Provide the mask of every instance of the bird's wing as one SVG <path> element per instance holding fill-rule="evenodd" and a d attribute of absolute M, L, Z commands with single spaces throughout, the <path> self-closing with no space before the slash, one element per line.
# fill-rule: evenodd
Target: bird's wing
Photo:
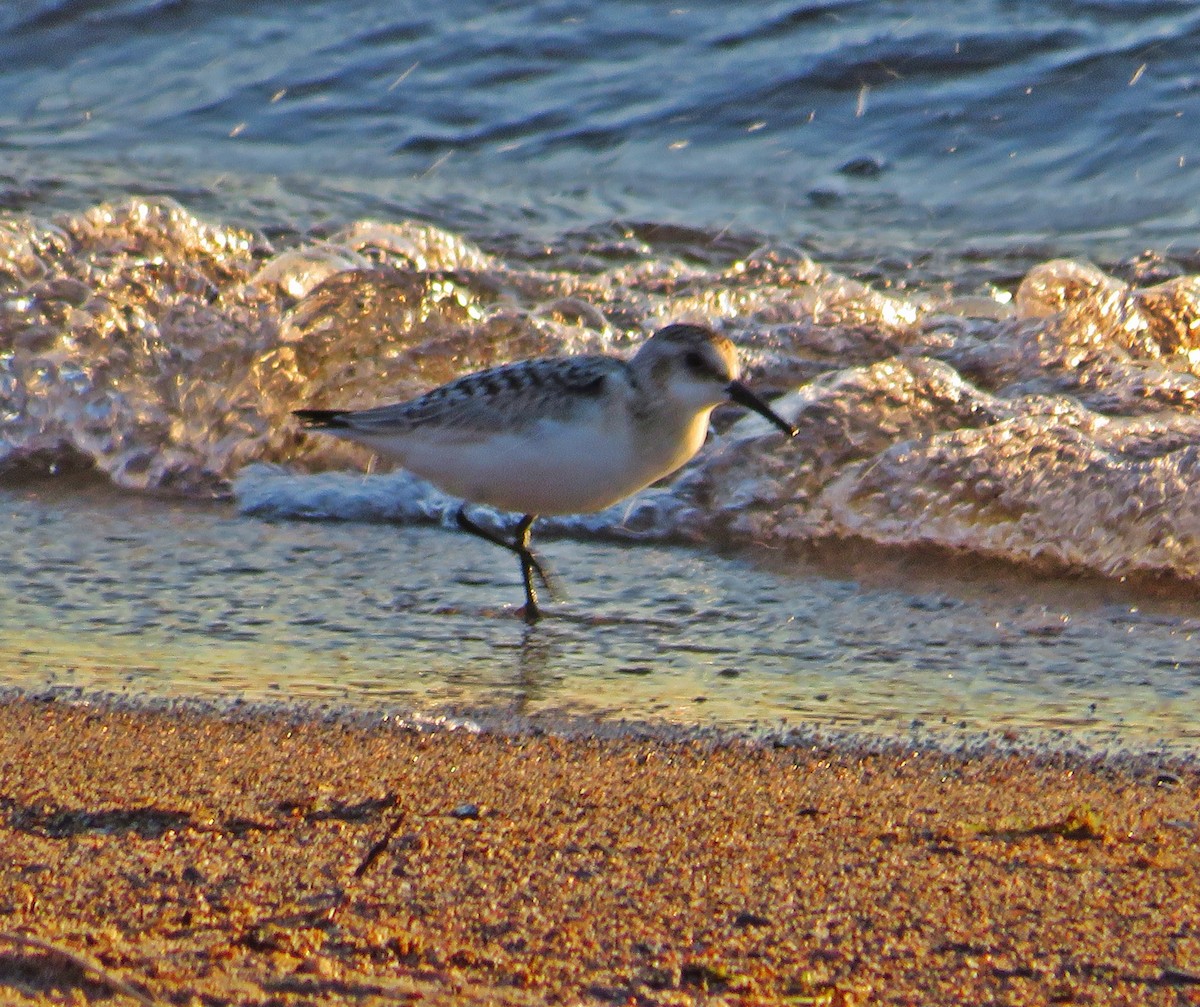
<path fill-rule="evenodd" d="M 348 413 L 339 419 L 348 426 L 363 433 L 383 435 L 400 433 L 434 425 L 446 430 L 490 432 L 506 427 L 518 430 L 544 419 L 566 419 L 577 409 L 594 403 L 612 381 L 624 380 L 626 364 L 618 359 L 602 356 L 564 358 L 545 358 L 504 365 L 461 377 L 407 402 Z"/>

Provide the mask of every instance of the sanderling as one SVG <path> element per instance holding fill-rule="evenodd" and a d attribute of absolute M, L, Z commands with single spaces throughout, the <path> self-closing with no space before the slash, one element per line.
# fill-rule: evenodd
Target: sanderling
<path fill-rule="evenodd" d="M 727 338 L 699 325 L 676 323 L 655 332 L 629 360 L 603 355 L 541 358 L 508 364 L 464 376 L 410 401 L 357 411 L 301 408 L 294 413 L 308 427 L 366 445 L 455 497 L 522 515 L 511 541 L 473 523 L 462 504 L 456 515 L 459 527 L 518 555 L 526 597 L 523 617 L 532 624 L 540 616 L 533 574 L 549 589 L 549 581 L 530 545 L 530 529 L 537 516 L 600 511 L 678 469 L 698 452 L 705 440 L 711 411 L 728 400 L 758 412 L 790 437 L 797 431 L 738 380 L 739 368 L 735 347 Z"/>

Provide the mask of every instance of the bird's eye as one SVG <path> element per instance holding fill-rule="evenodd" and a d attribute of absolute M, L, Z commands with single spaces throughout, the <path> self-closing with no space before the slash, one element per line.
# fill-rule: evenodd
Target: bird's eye
<path fill-rule="evenodd" d="M 684 363 L 690 370 L 700 373 L 706 373 L 709 369 L 707 363 L 701 354 L 692 350 L 686 354 L 684 358 Z"/>

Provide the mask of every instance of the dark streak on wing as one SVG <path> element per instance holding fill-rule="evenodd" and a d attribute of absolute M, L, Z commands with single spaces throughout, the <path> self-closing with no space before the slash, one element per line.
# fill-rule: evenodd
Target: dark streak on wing
<path fill-rule="evenodd" d="M 605 382 L 605 374 L 598 374 L 590 380 L 574 386 L 574 392 L 581 393 L 593 397 L 603 394 Z"/>
<path fill-rule="evenodd" d="M 344 418 L 351 415 L 351 411 L 334 409 L 329 410 L 321 409 L 297 409 L 292 412 L 301 422 L 305 428 L 318 429 L 344 428 L 349 425 Z"/>

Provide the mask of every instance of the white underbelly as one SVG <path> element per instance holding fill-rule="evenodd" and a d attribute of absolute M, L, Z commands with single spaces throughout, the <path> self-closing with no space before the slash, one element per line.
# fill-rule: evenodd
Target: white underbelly
<path fill-rule="evenodd" d="M 632 494 L 679 467 L 700 448 L 708 424 L 705 416 L 697 426 L 665 440 L 638 438 L 634 429 L 625 424 L 614 430 L 602 426 L 544 423 L 518 434 L 498 434 L 471 440 L 460 433 L 452 437 L 425 436 L 411 439 L 399 451 L 376 445 L 400 460 L 404 467 L 454 496 L 514 513 L 552 515 L 599 511 Z"/>

